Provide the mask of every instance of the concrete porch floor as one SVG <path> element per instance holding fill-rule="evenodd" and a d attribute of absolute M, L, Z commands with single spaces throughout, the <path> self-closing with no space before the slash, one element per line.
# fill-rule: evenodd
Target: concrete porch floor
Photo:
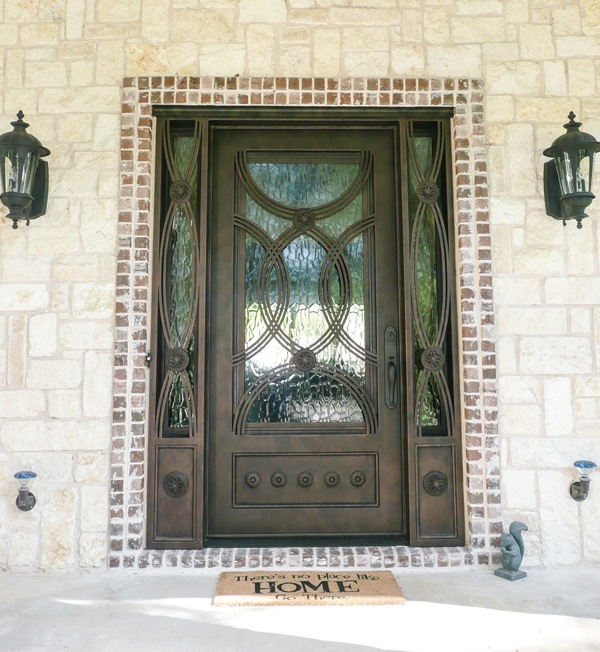
<path fill-rule="evenodd" d="M 393 571 L 408 601 L 405 606 L 337 607 L 212 607 L 211 602 L 219 573 L 211 572 L 176 574 L 136 574 L 114 573 L 91 575 L 24 575 L 0 573 L 0 651 L 8 652 L 44 650 L 135 651 L 220 652 L 274 650 L 281 652 L 311 652 L 315 651 L 352 652 L 380 650 L 411 652 L 457 651 L 560 652 L 600 650 L 600 568 L 593 569 L 530 571 L 526 579 L 511 583 L 496 577 L 489 571 Z"/>

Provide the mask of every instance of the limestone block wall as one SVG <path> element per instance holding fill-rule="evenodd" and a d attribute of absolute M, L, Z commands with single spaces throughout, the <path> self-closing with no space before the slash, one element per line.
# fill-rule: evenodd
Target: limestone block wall
<path fill-rule="evenodd" d="M 123 78 L 141 76 L 182 76 L 476 78 L 484 80 L 484 125 L 487 147 L 496 323 L 497 364 L 504 521 L 520 518 L 529 524 L 527 564 L 544 566 L 600 563 L 600 482 L 592 484 L 591 497 L 579 506 L 567 495 L 574 459 L 587 456 L 600 464 L 600 201 L 581 231 L 545 217 L 541 181 L 542 151 L 559 135 L 570 109 L 584 121 L 584 129 L 600 137 L 600 2 L 594 0 L 288 0 L 21 0 L 0 6 L 0 132 L 22 108 L 34 134 L 50 149 L 51 191 L 48 214 L 27 228 L 11 229 L 8 220 L 0 219 L 0 567 L 16 570 L 105 569 L 109 536 L 109 463 L 113 411 L 120 408 L 113 396 L 113 362 L 119 325 L 115 323 L 120 169 Z M 38 472 L 36 509 L 26 515 L 15 509 L 16 484 L 11 474 L 27 466 Z"/>

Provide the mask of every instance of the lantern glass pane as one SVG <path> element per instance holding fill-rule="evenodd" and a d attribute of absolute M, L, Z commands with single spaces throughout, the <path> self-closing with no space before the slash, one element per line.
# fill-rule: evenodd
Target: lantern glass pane
<path fill-rule="evenodd" d="M 575 188 L 573 170 L 571 163 L 571 156 L 570 152 L 564 151 L 558 154 L 555 159 L 556 163 L 559 181 L 562 195 L 566 195 L 575 192 Z"/>
<path fill-rule="evenodd" d="M 580 149 L 574 152 L 572 163 L 575 192 L 590 192 L 590 161 L 589 152 L 584 149 Z"/>
<path fill-rule="evenodd" d="M 588 192 L 593 192 L 592 188 L 593 182 L 593 176 L 594 162 L 595 152 L 586 152 L 586 158 L 582 160 L 581 171 L 584 176 L 587 180 L 587 184 L 586 184 Z"/>
<path fill-rule="evenodd" d="M 2 174 L 3 192 L 11 192 L 27 194 L 31 194 L 35 173 L 39 156 L 38 152 L 27 151 L 20 148 L 6 150 L 2 163 Z"/>

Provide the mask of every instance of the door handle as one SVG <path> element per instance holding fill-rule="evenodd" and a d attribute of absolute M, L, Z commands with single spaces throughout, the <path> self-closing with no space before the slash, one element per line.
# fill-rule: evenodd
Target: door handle
<path fill-rule="evenodd" d="M 385 332 L 384 341 L 385 339 L 384 348 L 386 371 L 385 376 L 385 398 L 387 407 L 391 409 L 396 408 L 398 401 L 398 392 L 397 347 L 397 335 L 396 330 L 392 327 L 388 327 Z"/>

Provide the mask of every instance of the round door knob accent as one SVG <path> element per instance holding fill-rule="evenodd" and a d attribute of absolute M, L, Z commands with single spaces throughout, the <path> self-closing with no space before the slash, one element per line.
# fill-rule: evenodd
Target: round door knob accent
<path fill-rule="evenodd" d="M 434 470 L 425 475 L 422 482 L 425 492 L 432 496 L 439 496 L 445 493 L 448 488 L 448 477 L 442 472 L 438 470 Z"/>
<path fill-rule="evenodd" d="M 315 353 L 309 349 L 299 349 L 293 356 L 293 362 L 297 369 L 301 371 L 308 371 L 312 370 L 315 366 L 317 361 Z"/>
<path fill-rule="evenodd" d="M 421 201 L 428 204 L 432 204 L 436 202 L 438 198 L 440 193 L 439 188 L 435 182 L 428 180 L 424 180 L 416 187 L 416 193 L 420 200 Z"/>
<path fill-rule="evenodd" d="M 177 202 L 183 202 L 187 200 L 190 196 L 191 192 L 191 187 L 187 182 L 183 181 L 177 181 L 172 183 L 169 190 L 169 194 L 172 201 Z"/>
<path fill-rule="evenodd" d="M 364 485 L 366 481 L 366 477 L 364 473 L 360 471 L 353 471 L 350 477 L 351 484 L 355 487 L 360 487 Z"/>
<path fill-rule="evenodd" d="M 313 227 L 316 221 L 316 217 L 312 210 L 306 209 L 302 209 L 297 211 L 293 218 L 293 223 L 296 228 L 301 231 L 306 231 Z"/>
<path fill-rule="evenodd" d="M 299 486 L 304 487 L 310 487 L 313 483 L 313 475 L 309 472 L 303 472 L 298 475 L 297 481 Z"/>
<path fill-rule="evenodd" d="M 425 369 L 431 371 L 436 371 L 440 369 L 444 366 L 445 358 L 444 353 L 441 349 L 435 348 L 426 348 L 421 355 L 421 361 Z"/>
<path fill-rule="evenodd" d="M 166 363 L 169 370 L 176 372 L 183 371 L 189 365 L 189 354 L 185 349 L 177 347 L 169 350 L 166 357 Z"/>
<path fill-rule="evenodd" d="M 246 475 L 244 480 L 246 485 L 251 489 L 255 488 L 259 486 L 261 482 L 261 476 L 255 472 L 251 472 Z"/>
<path fill-rule="evenodd" d="M 334 487 L 340 484 L 340 478 L 339 474 L 333 471 L 325 473 L 324 479 L 325 485 L 329 487 Z"/>
<path fill-rule="evenodd" d="M 189 488 L 189 479 L 185 473 L 177 471 L 173 471 L 166 475 L 163 481 L 163 488 L 165 492 L 168 495 L 174 498 L 180 497 L 186 494 Z"/>
<path fill-rule="evenodd" d="M 271 477 L 271 484 L 277 488 L 285 486 L 287 482 L 287 478 L 285 474 L 281 472 L 274 472 Z"/>

